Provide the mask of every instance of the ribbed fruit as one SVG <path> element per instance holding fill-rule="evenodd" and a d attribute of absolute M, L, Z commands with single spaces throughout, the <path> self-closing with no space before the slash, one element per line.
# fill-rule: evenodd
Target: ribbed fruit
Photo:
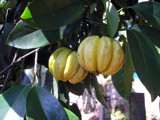
<path fill-rule="evenodd" d="M 60 80 L 66 82 L 68 80 L 72 83 L 74 84 L 79 82 L 83 80 L 87 75 L 88 73 L 85 69 L 81 67 L 78 61 L 77 56 L 77 52 L 64 47 L 60 47 L 62 48 L 58 48 L 55 52 L 53 52 L 49 59 L 49 70 L 55 78 L 56 80 Z"/>
<path fill-rule="evenodd" d="M 93 36 L 85 38 L 79 46 L 78 49 L 78 60 L 81 66 L 83 66 L 85 69 L 86 70 L 90 72 L 100 73 L 104 75 L 112 75 L 116 73 L 120 70 L 123 65 L 124 61 L 124 53 L 118 41 L 111 39 L 107 37 L 103 36 L 100 38 L 97 36 Z"/>

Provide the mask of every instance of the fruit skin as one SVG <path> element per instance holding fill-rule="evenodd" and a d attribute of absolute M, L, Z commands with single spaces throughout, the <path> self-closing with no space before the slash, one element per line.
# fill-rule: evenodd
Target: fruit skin
<path fill-rule="evenodd" d="M 123 65 L 124 61 L 124 53 L 118 41 L 109 38 L 105 36 L 102 36 L 100 39 L 99 36 L 92 36 L 90 37 L 85 38 L 79 46 L 78 49 L 78 60 L 81 66 L 83 66 L 87 71 L 92 72 L 100 73 L 104 75 L 112 75 L 116 73 L 120 70 Z"/>
<path fill-rule="evenodd" d="M 77 52 L 75 51 L 73 51 L 65 47 L 60 47 L 62 48 L 58 48 L 56 51 L 55 50 L 52 54 L 49 59 L 49 70 L 55 78 L 56 80 L 60 80 L 66 82 L 68 80 L 72 83 L 74 84 L 79 82 L 81 81 L 87 76 L 88 72 L 83 68 L 82 68 L 78 62 L 77 56 Z"/>

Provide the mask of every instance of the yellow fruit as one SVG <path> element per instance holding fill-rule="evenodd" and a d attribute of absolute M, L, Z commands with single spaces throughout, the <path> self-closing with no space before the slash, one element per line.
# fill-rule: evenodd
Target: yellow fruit
<path fill-rule="evenodd" d="M 81 81 L 87 76 L 88 72 L 82 68 L 78 62 L 77 56 L 77 52 L 64 47 L 62 47 L 58 49 L 54 52 L 52 54 L 49 59 L 49 70 L 55 78 L 55 79 L 64 81 L 65 83 L 68 80 L 72 83 L 74 84 L 79 82 Z"/>
<path fill-rule="evenodd" d="M 81 66 L 85 68 L 85 70 L 90 71 L 88 72 L 93 72 L 100 73 L 104 75 L 112 75 L 116 73 L 120 70 L 123 65 L 124 61 L 124 53 L 118 41 L 111 39 L 107 37 L 103 36 L 100 38 L 97 36 L 93 36 L 85 38 L 79 46 L 78 49 L 78 60 Z"/>

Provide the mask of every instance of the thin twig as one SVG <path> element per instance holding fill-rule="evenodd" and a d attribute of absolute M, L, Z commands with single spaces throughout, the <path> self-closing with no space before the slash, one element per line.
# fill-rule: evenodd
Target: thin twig
<path fill-rule="evenodd" d="M 13 66 L 13 64 L 11 64 L 8 66 L 0 72 L 0 75 Z"/>
<path fill-rule="evenodd" d="M 0 72 L 0 75 L 10 68 L 15 64 L 19 63 L 20 62 L 24 59 L 30 55 L 34 53 L 41 48 L 38 48 L 28 53 L 23 56 L 19 57 L 16 61 L 13 62 L 8 66 Z"/>
<path fill-rule="evenodd" d="M 18 58 L 16 62 L 16 63 L 21 61 L 30 55 L 34 53 L 41 48 L 38 48 L 28 53 L 23 56 Z"/>
<path fill-rule="evenodd" d="M 2 87 L 0 91 L 0 94 L 4 91 L 8 82 L 12 69 L 11 67 L 8 72 Z M 18 52 L 18 48 L 17 50 L 12 61 L 11 65 L 13 65 L 13 64 L 15 61 L 17 57 Z"/>

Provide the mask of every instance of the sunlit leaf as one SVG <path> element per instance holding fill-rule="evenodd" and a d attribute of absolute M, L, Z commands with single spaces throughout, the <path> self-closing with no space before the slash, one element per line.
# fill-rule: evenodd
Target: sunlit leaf
<path fill-rule="evenodd" d="M 28 7 L 26 7 L 25 12 L 25 13 L 21 15 L 21 18 L 26 19 L 32 18 L 32 16 Z"/>
<path fill-rule="evenodd" d="M 79 117 L 80 120 L 82 119 L 81 112 L 76 103 L 73 103 L 73 104 L 69 106 L 70 110 L 78 117 Z"/>
<path fill-rule="evenodd" d="M 30 86 L 28 85 L 19 85 L 21 86 L 16 86 L 9 89 L 0 95 L 0 119 L 3 120 L 23 120 L 26 113 L 26 98 L 28 93 L 30 89 Z"/>
<path fill-rule="evenodd" d="M 69 119 L 70 120 L 80 120 L 73 112 L 66 108 L 64 108 L 65 111 Z"/>
<path fill-rule="evenodd" d="M 6 4 L 6 2 L 2 2 L 4 3 L 0 4 L 0 8 L 4 7 Z"/>

